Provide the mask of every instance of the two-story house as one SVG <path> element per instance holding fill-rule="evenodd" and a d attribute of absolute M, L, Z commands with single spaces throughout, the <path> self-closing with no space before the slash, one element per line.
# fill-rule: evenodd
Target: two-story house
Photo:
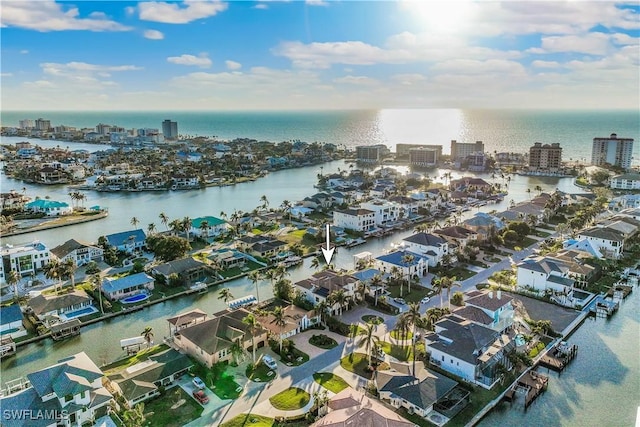
<path fill-rule="evenodd" d="M 513 325 L 514 313 L 514 308 L 512 304 L 512 297 L 499 290 L 497 292 L 489 291 L 490 292 L 471 291 L 466 294 L 467 298 L 464 306 L 454 311 L 456 315 L 487 327 L 501 333 Z"/>
<path fill-rule="evenodd" d="M 353 301 L 355 298 L 356 285 L 358 281 L 355 277 L 348 275 L 341 275 L 335 272 L 328 270 L 315 273 L 309 278 L 299 281 L 294 284 L 295 289 L 303 294 L 307 300 L 314 304 L 327 300 L 333 291 L 344 291 L 345 297 Z M 336 302 L 330 309 L 332 314 L 341 312 L 345 307 Z"/>
<path fill-rule="evenodd" d="M 60 261 L 73 260 L 78 267 L 86 264 L 92 261 L 102 261 L 103 259 L 104 250 L 101 248 L 90 243 L 79 241 L 74 239 L 70 239 L 63 244 L 56 247 L 51 250 L 51 253 L 57 257 Z"/>
<path fill-rule="evenodd" d="M 624 234 L 616 230 L 608 228 L 595 226 L 582 230 L 578 233 L 578 240 L 587 240 L 595 246 L 601 254 L 601 257 L 612 259 L 619 259 L 622 255 L 624 247 Z"/>
<path fill-rule="evenodd" d="M 422 277 L 428 273 L 429 259 L 426 255 L 421 254 L 407 250 L 398 250 L 375 258 L 378 268 L 387 273 L 389 273 L 395 268 L 401 271 L 402 275 L 405 277 L 412 277 L 415 275 Z"/>
<path fill-rule="evenodd" d="M 375 218 L 375 214 L 373 211 L 366 209 L 356 209 L 351 208 L 343 210 L 336 210 L 333 214 L 333 226 L 365 233 L 375 229 L 376 225 Z"/>
<path fill-rule="evenodd" d="M 569 269 L 563 262 L 547 257 L 534 256 L 525 259 L 517 265 L 517 287 L 527 287 L 534 290 L 544 292 L 548 290 L 569 295 L 573 291 L 575 284 L 575 280 L 569 276 Z"/>
<path fill-rule="evenodd" d="M 227 231 L 229 227 L 227 222 L 219 218 L 210 216 L 194 218 L 191 222 L 190 234 L 204 238 L 215 237 Z"/>
<path fill-rule="evenodd" d="M 444 255 L 448 254 L 449 252 L 448 242 L 443 238 L 433 234 L 421 232 L 403 239 L 403 243 L 409 251 L 423 255 L 428 258 L 430 267 L 435 267 L 440 263 Z"/>
<path fill-rule="evenodd" d="M 137 250 L 141 250 L 145 246 L 146 240 L 146 233 L 141 229 L 137 229 L 106 235 L 105 237 L 109 246 L 113 246 L 117 250 L 132 253 Z"/>

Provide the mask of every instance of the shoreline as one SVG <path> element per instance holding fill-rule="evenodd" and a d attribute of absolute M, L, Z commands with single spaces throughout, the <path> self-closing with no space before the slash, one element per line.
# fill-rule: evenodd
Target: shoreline
<path fill-rule="evenodd" d="M 68 220 L 63 223 L 53 224 L 47 224 L 47 222 L 42 223 L 42 224 L 10 232 L 5 233 L 5 232 L 2 233 L 2 237 L 8 237 L 40 231 L 58 228 L 67 226 L 89 222 L 97 220 L 102 219 L 108 216 L 108 211 L 105 210 L 97 214 L 83 218 L 71 218 L 59 217 L 55 219 L 64 218 L 62 219 Z"/>

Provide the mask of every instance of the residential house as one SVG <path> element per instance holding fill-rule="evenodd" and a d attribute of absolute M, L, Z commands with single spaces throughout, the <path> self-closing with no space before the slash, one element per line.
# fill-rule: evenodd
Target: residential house
<path fill-rule="evenodd" d="M 193 365 L 189 357 L 173 349 L 169 349 L 159 353 L 151 355 L 148 359 L 127 367 L 118 369 L 114 372 L 108 373 L 107 387 L 111 388 L 114 394 L 119 394 L 125 399 L 127 407 L 131 408 L 137 404 L 160 395 L 160 387 L 169 388 L 178 385 L 174 382 L 187 372 Z"/>
<path fill-rule="evenodd" d="M 525 259 L 517 265 L 517 286 L 522 287 L 526 287 L 541 292 L 551 291 L 567 295 L 571 294 L 575 286 L 575 280 L 569 276 L 569 269 L 565 263 L 548 257 L 534 256 Z"/>
<path fill-rule="evenodd" d="M 501 334 L 494 330 L 454 315 L 449 315 L 435 323 L 435 331 L 425 337 L 426 343 L 426 350 L 430 355 L 431 363 L 465 380 L 479 385 L 485 388 L 492 388 L 499 379 L 497 369 L 499 363 L 509 368 L 507 354 L 513 347 L 507 335 Z"/>
<path fill-rule="evenodd" d="M 8 209 L 11 210 L 20 210 L 24 209 L 25 204 L 31 200 L 31 198 L 12 189 L 9 193 L 0 193 L 0 206 L 2 210 Z"/>
<path fill-rule="evenodd" d="M 443 257 L 449 253 L 448 241 L 436 235 L 428 233 L 420 232 L 403 239 L 403 243 L 409 251 L 423 255 L 428 258 L 430 267 L 435 267 L 441 262 Z"/>
<path fill-rule="evenodd" d="M 456 191 L 463 192 L 474 197 L 481 197 L 490 195 L 492 187 L 491 184 L 480 178 L 470 177 L 464 177 L 459 179 L 451 181 L 449 186 L 452 191 Z"/>
<path fill-rule="evenodd" d="M 629 173 L 627 174 L 617 175 L 610 178 L 609 185 L 611 189 L 622 190 L 640 190 L 640 174 L 636 173 Z"/>
<path fill-rule="evenodd" d="M 429 259 L 427 256 L 418 253 L 403 249 L 404 250 L 399 250 L 377 257 L 376 261 L 380 269 L 386 272 L 390 272 L 396 267 L 402 274 L 405 277 L 417 275 L 419 277 L 425 277 L 428 271 Z"/>
<path fill-rule="evenodd" d="M 446 400 L 451 396 L 458 385 L 456 381 L 436 372 L 426 369 L 423 361 L 416 361 L 415 366 L 415 375 L 412 363 L 406 363 L 390 362 L 390 369 L 376 372 L 374 381 L 381 400 L 388 403 L 395 408 L 404 408 L 411 414 L 415 414 L 426 418 L 434 409 L 437 404 Z M 463 409 L 467 402 L 461 401 L 458 411 Z"/>
<path fill-rule="evenodd" d="M 190 175 L 176 174 L 171 177 L 171 189 L 175 190 L 179 189 L 200 188 L 200 183 L 199 178 L 196 176 Z"/>
<path fill-rule="evenodd" d="M 591 227 L 580 231 L 577 236 L 578 240 L 584 239 L 590 241 L 598 250 L 602 254 L 599 258 L 603 257 L 605 258 L 618 259 L 622 256 L 624 247 L 624 234 L 616 230 L 604 227 L 597 227 Z"/>
<path fill-rule="evenodd" d="M 414 423 L 405 419 L 389 408 L 385 405 L 374 399 L 368 397 L 360 391 L 348 387 L 343 390 L 329 399 L 328 406 L 328 413 L 310 426 L 313 427 L 345 427 L 349 426 L 394 427 L 415 427 Z"/>
<path fill-rule="evenodd" d="M 25 327 L 23 321 L 24 319 L 22 311 L 18 304 L 12 304 L 12 305 L 0 307 L 0 336 L 5 337 L 9 336 L 14 339 L 27 335 L 28 332 Z"/>
<path fill-rule="evenodd" d="M 48 166 L 39 169 L 36 177 L 37 183 L 48 184 L 62 184 L 68 182 L 68 178 L 66 172 L 61 168 L 56 168 Z"/>
<path fill-rule="evenodd" d="M 382 295 L 384 292 L 385 287 L 384 284 L 390 275 L 390 274 L 374 268 L 368 268 L 368 269 L 357 271 L 351 275 L 358 280 L 358 282 L 355 287 L 357 290 L 361 283 L 366 283 L 369 285 L 369 289 L 368 294 L 373 297 Z M 371 280 L 375 276 L 380 276 L 382 280 L 381 284 L 376 286 L 372 285 Z"/>
<path fill-rule="evenodd" d="M 465 248 L 469 243 L 474 242 L 479 240 L 477 232 L 464 227 L 455 225 L 456 226 L 451 226 L 433 230 L 432 233 L 446 240 L 449 244 L 449 252 L 456 248 Z"/>
<path fill-rule="evenodd" d="M 286 305 L 277 303 L 273 303 L 266 307 L 260 307 L 265 311 L 266 315 L 257 317 L 260 323 L 268 331 L 271 336 L 279 336 L 279 340 L 284 340 L 304 331 L 314 325 L 319 324 L 320 320 L 320 316 L 313 310 L 308 311 L 291 304 Z M 278 306 L 282 307 L 284 314 L 285 325 L 281 326 L 276 324 L 274 315 L 271 312 Z"/>
<path fill-rule="evenodd" d="M 191 223 L 190 234 L 204 238 L 215 237 L 225 232 L 230 228 L 227 222 L 216 217 L 210 216 L 205 217 L 199 217 L 192 220 Z"/>
<path fill-rule="evenodd" d="M 261 327 L 253 334 L 250 328 L 242 321 L 250 312 L 241 308 L 233 311 L 225 311 L 215 314 L 213 318 L 179 330 L 173 337 L 174 345 L 199 361 L 209 367 L 221 361 L 228 361 L 232 359 L 232 345 L 237 342 L 245 351 L 252 351 L 252 335 L 257 349 L 264 347 L 267 341 L 267 330 Z"/>
<path fill-rule="evenodd" d="M 104 374 L 90 358 L 82 352 L 61 360 L 57 364 L 35 372 L 28 374 L 27 378 L 31 386 L 14 394 L 9 395 L 0 399 L 0 405 L 6 413 L 22 412 L 24 416 L 3 417 L 2 425 L 6 427 L 67 427 L 84 425 L 106 414 L 108 406 L 113 400 L 113 396 L 103 385 Z M 25 415 L 24 410 L 29 410 L 29 414 Z"/>
<path fill-rule="evenodd" d="M 195 309 L 179 314 L 178 315 L 167 319 L 169 324 L 170 336 L 173 336 L 182 329 L 186 328 L 199 323 L 209 320 L 209 316 L 203 311 L 199 309 Z"/>
<path fill-rule="evenodd" d="M 375 214 L 373 211 L 366 209 L 356 209 L 351 208 L 343 210 L 336 210 L 333 214 L 333 223 L 334 227 L 340 227 L 359 232 L 367 232 L 372 231 L 375 227 Z"/>
<path fill-rule="evenodd" d="M 359 205 L 363 209 L 369 210 L 374 212 L 374 220 L 376 225 L 384 227 L 392 225 L 400 219 L 400 206 L 396 203 L 385 200 L 379 199 L 374 201 L 364 202 Z"/>
<path fill-rule="evenodd" d="M 575 249 L 568 250 L 566 249 L 555 253 L 548 254 L 547 257 L 564 263 L 569 268 L 568 277 L 575 279 L 575 287 L 584 288 L 589 283 L 593 282 L 598 276 L 600 271 L 599 267 L 588 264 L 587 261 L 594 256 L 588 252 Z"/>
<path fill-rule="evenodd" d="M 462 222 L 462 226 L 477 233 L 477 239 L 480 241 L 489 241 L 498 231 L 502 230 L 505 226 L 504 222 L 498 217 L 482 212 L 478 212 L 472 217 Z"/>
<path fill-rule="evenodd" d="M 503 333 L 513 325 L 514 317 L 514 308 L 512 304 L 513 298 L 507 294 L 503 294 L 500 289 L 496 292 L 491 291 L 487 292 L 473 291 L 467 293 L 467 298 L 464 306 L 454 311 L 457 316 L 470 320 L 492 329 L 498 332 Z"/>
<path fill-rule="evenodd" d="M 323 209 L 330 208 L 333 204 L 333 199 L 331 195 L 326 193 L 317 193 L 311 196 L 305 197 L 302 201 L 302 206 L 307 208 L 316 209 Z"/>
<path fill-rule="evenodd" d="M 106 235 L 105 237 L 109 246 L 113 246 L 117 250 L 126 252 L 130 254 L 137 250 L 142 250 L 146 242 L 146 233 L 141 229 L 137 229 Z"/>
<path fill-rule="evenodd" d="M 28 300 L 28 305 L 36 316 L 42 321 L 46 323 L 53 324 L 59 319 L 66 320 L 68 315 L 72 315 L 75 311 L 80 311 L 87 308 L 93 308 L 93 300 L 84 290 L 79 289 L 61 295 L 49 294 L 41 294 Z"/>
<path fill-rule="evenodd" d="M 295 289 L 303 294 L 307 300 L 314 304 L 327 300 L 329 296 L 332 292 L 342 290 L 349 299 L 354 300 L 355 296 L 357 280 L 354 276 L 344 275 L 328 270 L 315 273 L 307 279 L 299 281 L 294 284 Z M 330 309 L 332 315 L 343 310 L 336 302 Z"/>
<path fill-rule="evenodd" d="M 393 196 L 388 199 L 391 203 L 395 203 L 399 206 L 400 210 L 399 216 L 402 218 L 407 218 L 418 214 L 418 210 L 420 206 L 419 201 L 411 197 L 403 196 Z"/>
<path fill-rule="evenodd" d="M 211 267 L 207 264 L 190 257 L 175 260 L 156 266 L 151 269 L 151 273 L 155 276 L 162 276 L 168 284 L 172 274 L 176 274 L 184 284 L 189 284 L 198 281 L 204 280 L 211 272 Z"/>
<path fill-rule="evenodd" d="M 29 202 L 24 205 L 25 210 L 31 211 L 37 213 L 43 213 L 49 216 L 56 216 L 72 214 L 73 210 L 71 206 L 65 202 L 60 202 L 51 200 L 43 199 L 36 199 L 36 200 Z"/>
<path fill-rule="evenodd" d="M 112 301 L 116 300 L 120 300 L 132 295 L 149 292 L 154 289 L 155 279 L 143 272 L 118 278 L 105 278 L 101 285 L 101 291 L 106 297 Z"/>
<path fill-rule="evenodd" d="M 104 250 L 100 247 L 93 245 L 90 243 L 79 241 L 74 239 L 70 239 L 63 244 L 56 247 L 51 250 L 51 253 L 57 257 L 60 261 L 73 260 L 78 267 L 86 264 L 92 261 L 102 261 Z"/>
<path fill-rule="evenodd" d="M 10 271 L 16 271 L 20 278 L 29 275 L 33 275 L 49 263 L 51 254 L 49 249 L 42 242 L 35 241 L 31 243 L 19 245 L 6 244 L 0 248 L 0 286 L 5 287 L 7 276 Z"/>
<path fill-rule="evenodd" d="M 224 270 L 229 269 L 235 267 L 243 267 L 246 263 L 247 256 L 239 251 L 233 250 L 228 250 L 223 249 L 216 251 L 214 251 L 207 257 L 215 263 L 217 263 L 220 268 Z"/>

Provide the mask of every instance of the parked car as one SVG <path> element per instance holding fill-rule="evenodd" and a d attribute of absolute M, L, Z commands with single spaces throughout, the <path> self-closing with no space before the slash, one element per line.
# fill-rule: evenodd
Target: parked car
<path fill-rule="evenodd" d="M 422 304 L 425 304 L 429 302 L 430 301 L 430 297 L 429 296 L 425 296 L 421 301 Z"/>
<path fill-rule="evenodd" d="M 272 357 L 268 355 L 264 355 L 262 359 L 263 363 L 269 368 L 273 370 L 277 369 L 277 364 L 275 360 Z"/>
<path fill-rule="evenodd" d="M 192 381 L 193 385 L 199 389 L 203 389 L 205 388 L 205 384 L 204 383 L 199 377 L 195 377 Z"/>
<path fill-rule="evenodd" d="M 209 402 L 209 399 L 204 392 L 205 391 L 199 390 L 194 390 L 192 393 L 193 397 L 199 402 L 202 404 L 205 404 Z"/>
<path fill-rule="evenodd" d="M 406 303 L 406 302 L 403 298 L 397 297 L 393 299 L 395 300 L 394 301 L 399 304 L 405 305 Z"/>

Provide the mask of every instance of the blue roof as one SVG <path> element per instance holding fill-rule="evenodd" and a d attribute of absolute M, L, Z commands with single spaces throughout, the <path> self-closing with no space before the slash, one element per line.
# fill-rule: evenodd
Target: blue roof
<path fill-rule="evenodd" d="M 0 308 L 0 324 L 4 325 L 12 323 L 17 321 L 21 321 L 23 319 L 23 315 L 18 304 L 14 304 L 12 305 Z"/>
<path fill-rule="evenodd" d="M 155 280 L 150 276 L 145 273 L 141 272 L 133 275 L 127 276 L 117 279 L 113 280 L 108 278 L 103 281 L 102 288 L 105 292 L 110 293 L 121 290 L 145 284 Z"/>
<path fill-rule="evenodd" d="M 131 236 L 134 236 L 136 242 L 144 242 L 146 239 L 146 235 L 142 229 L 138 229 L 107 235 L 105 236 L 110 246 L 119 246 L 124 245 L 128 241 Z"/>
<path fill-rule="evenodd" d="M 380 274 L 378 275 L 384 276 L 384 275 L 381 271 L 377 269 L 370 268 L 368 269 L 356 272 L 350 275 L 361 281 L 367 281 L 371 280 L 374 276 Z"/>
<path fill-rule="evenodd" d="M 69 205 L 65 202 L 61 202 L 43 199 L 39 199 L 28 203 L 24 207 L 28 208 L 51 209 L 69 207 Z"/>
<path fill-rule="evenodd" d="M 376 259 L 385 262 L 401 267 L 414 266 L 418 264 L 421 259 L 428 262 L 428 258 L 416 253 L 408 251 L 397 251 L 392 253 L 391 253 L 377 257 Z M 405 264 L 402 259 L 404 255 L 411 255 L 414 257 L 413 261 L 409 264 Z"/>

